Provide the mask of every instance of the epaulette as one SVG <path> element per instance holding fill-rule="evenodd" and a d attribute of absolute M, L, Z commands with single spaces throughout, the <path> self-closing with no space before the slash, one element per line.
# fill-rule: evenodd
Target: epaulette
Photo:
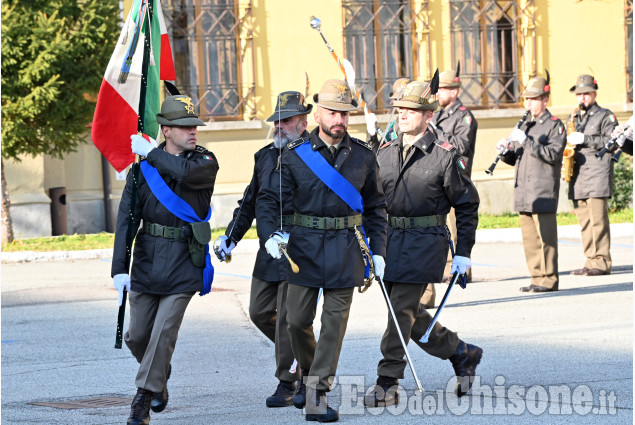
<path fill-rule="evenodd" d="M 367 149 L 372 151 L 372 146 L 364 141 L 361 140 L 353 137 L 350 137 L 351 140 L 364 147 Z"/>
<path fill-rule="evenodd" d="M 436 140 L 435 143 L 436 145 L 449 152 L 456 149 L 454 146 L 447 142 L 439 141 L 441 140 Z"/>
<path fill-rule="evenodd" d="M 299 146 L 305 142 L 306 140 L 301 137 L 297 139 L 288 143 L 287 146 L 288 149 L 293 149 Z"/>
<path fill-rule="evenodd" d="M 204 158 L 210 160 L 215 158 L 214 154 L 203 146 L 196 145 L 195 149 L 194 151 L 199 153 L 203 155 Z"/>

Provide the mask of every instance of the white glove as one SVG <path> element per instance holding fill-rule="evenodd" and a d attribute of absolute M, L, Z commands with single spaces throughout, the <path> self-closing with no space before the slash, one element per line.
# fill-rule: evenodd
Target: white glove
<path fill-rule="evenodd" d="M 509 140 L 506 138 L 502 138 L 504 139 L 499 140 L 496 145 L 496 150 L 499 152 L 501 152 L 509 148 Z"/>
<path fill-rule="evenodd" d="M 451 269 L 451 275 L 458 271 L 459 274 L 463 274 L 467 272 L 467 271 L 471 266 L 471 262 L 470 258 L 465 257 L 456 255 L 453 259 Z"/>
<path fill-rule="evenodd" d="M 278 245 L 282 243 L 284 244 L 288 244 L 289 237 L 289 233 L 284 233 L 277 231 L 272 234 L 270 238 L 266 241 L 265 246 L 266 251 L 275 259 L 280 259 L 282 255 Z"/>
<path fill-rule="evenodd" d="M 611 138 L 614 139 L 618 137 L 624 132 L 624 128 L 622 125 L 618 125 L 613 131 L 611 134 Z"/>
<path fill-rule="evenodd" d="M 147 157 L 148 153 L 153 149 L 154 149 L 156 145 L 156 141 L 153 140 L 154 144 L 148 141 L 142 137 L 136 134 L 131 135 L 131 146 L 132 152 L 141 156 Z"/>
<path fill-rule="evenodd" d="M 213 245 L 214 249 L 216 255 L 220 261 L 225 261 L 226 256 L 230 255 L 232 250 L 235 248 L 236 244 L 229 238 L 225 235 L 220 235 L 215 241 Z"/>
<path fill-rule="evenodd" d="M 381 279 L 383 281 L 384 274 L 385 268 L 385 262 L 383 257 L 378 255 L 373 255 L 372 258 L 374 265 L 374 271 L 375 275 Z"/>
<path fill-rule="evenodd" d="M 521 130 L 517 128 L 515 129 L 514 129 L 509 137 L 510 140 L 513 141 L 517 142 L 522 145 L 525 141 L 527 137 L 526 133 Z"/>
<path fill-rule="evenodd" d="M 580 145 L 584 143 L 584 134 L 580 132 L 573 132 L 567 136 L 567 143 L 568 143 L 572 145 Z"/>
<path fill-rule="evenodd" d="M 376 134 L 377 128 L 377 118 L 375 114 L 366 110 L 365 111 L 365 117 L 367 130 L 368 134 L 372 136 Z"/>
<path fill-rule="evenodd" d="M 118 274 L 113 277 L 114 287 L 118 292 L 118 305 L 121 306 L 123 301 L 123 293 L 124 289 L 129 292 L 130 290 L 130 279 L 129 275 L 124 273 L 125 274 Z"/>

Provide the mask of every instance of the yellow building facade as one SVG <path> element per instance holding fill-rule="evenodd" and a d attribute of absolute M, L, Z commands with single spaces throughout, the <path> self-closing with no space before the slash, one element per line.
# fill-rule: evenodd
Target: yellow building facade
<path fill-rule="evenodd" d="M 271 125 L 264 120 L 273 113 L 277 93 L 293 89 L 306 94 L 308 102 L 326 79 L 344 77 L 318 30 L 309 25 L 313 15 L 321 20 L 320 31 L 338 57 L 349 59 L 356 70 L 356 84 L 384 127 L 390 115 L 387 99 L 392 81 L 403 76 L 427 81 L 437 67 L 441 71 L 452 68 L 461 61 L 462 101 L 472 109 L 479 124 L 472 177 L 481 195 L 481 212 L 500 213 L 513 210 L 513 168 L 500 163 L 492 177 L 484 173 L 496 155 L 495 143 L 509 133 L 524 111 L 520 92 L 530 76 L 550 71 L 552 92 L 548 109 L 564 121 L 576 105 L 575 96 L 568 91 L 579 74 L 593 74 L 599 84 L 597 103 L 613 111 L 621 123 L 632 115 L 632 0 L 495 0 L 327 0 L 318 2 L 307 0 L 162 0 L 177 70 L 176 86 L 196 100 L 207 127 L 199 129 L 199 142 L 217 155 L 220 165 L 213 201 L 213 227 L 225 227 L 252 174 L 254 153 L 265 145 Z M 123 184 L 110 166 L 105 164 L 88 138 L 87 143 L 61 161 L 43 155 L 17 163 L 5 161 L 5 171 L 11 198 L 11 210 L 17 238 L 52 234 L 50 188 L 66 188 L 65 204 L 53 198 L 53 216 L 60 208 L 65 210 L 66 233 L 88 233 L 111 229 Z M 349 131 L 353 136 L 365 138 L 364 114 L 351 116 Z M 561 188 L 559 211 L 570 210 L 564 181 Z M 133 0 L 125 0 L 125 15 Z M 309 117 L 309 130 L 316 123 Z"/>

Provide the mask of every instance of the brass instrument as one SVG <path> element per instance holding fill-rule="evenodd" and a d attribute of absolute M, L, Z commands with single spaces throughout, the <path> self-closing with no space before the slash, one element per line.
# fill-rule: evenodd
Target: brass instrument
<path fill-rule="evenodd" d="M 563 153 L 563 159 L 561 171 L 561 176 L 564 181 L 570 182 L 574 172 L 574 163 L 575 145 L 572 145 L 567 142 L 566 146 Z M 570 119 L 567 124 L 567 136 L 576 131 L 575 126 L 575 115 L 579 110 L 581 106 L 577 106 L 572 113 Z"/>

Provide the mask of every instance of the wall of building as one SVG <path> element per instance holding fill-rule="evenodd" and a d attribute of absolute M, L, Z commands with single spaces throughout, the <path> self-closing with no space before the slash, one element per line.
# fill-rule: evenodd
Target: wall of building
<path fill-rule="evenodd" d="M 310 0 L 253 0 L 254 47 L 256 99 L 256 118 L 248 121 L 211 122 L 199 130 L 199 142 L 215 153 L 220 163 L 213 203 L 212 226 L 226 226 L 252 174 L 254 153 L 266 144 L 270 126 L 265 119 L 273 113 L 277 93 L 288 90 L 306 91 L 308 75 L 309 95 L 318 92 L 324 80 L 343 77 L 318 32 L 310 27 L 310 17 L 315 14 L 322 22 L 322 32 L 337 54 L 343 55 L 342 11 L 340 1 L 317 2 Z M 593 72 L 599 84 L 598 103 L 614 111 L 620 123 L 626 121 L 633 111 L 626 98 L 624 1 L 536 0 L 536 68 L 541 75 L 546 67 L 551 73 L 552 96 L 549 105 L 550 111 L 564 120 L 575 106 L 575 96 L 568 92 L 579 74 Z M 11 198 L 11 209 L 16 237 L 51 235 L 50 188 L 66 187 L 67 233 L 91 233 L 106 229 L 105 199 L 111 203 L 110 210 L 115 217 L 124 182 L 116 179 L 116 172 L 108 165 L 108 173 L 113 189 L 104 195 L 101 155 L 87 138 L 87 143 L 63 160 L 43 156 L 28 158 L 19 163 L 5 161 L 5 170 Z M 513 205 L 513 169 L 500 161 L 492 177 L 484 173 L 495 157 L 494 143 L 508 134 L 524 111 L 519 108 L 474 111 L 479 124 L 474 162 L 473 179 L 481 196 L 481 211 L 494 213 L 511 212 Z M 449 0 L 429 2 L 430 23 L 429 46 L 420 40 L 426 52 L 420 52 L 419 71 L 427 76 L 428 56 L 432 59 L 432 67 L 443 70 L 453 66 L 450 47 L 450 21 Z M 365 124 L 362 116 L 351 116 L 349 131 L 353 136 L 365 138 Z M 559 211 L 571 210 L 566 197 L 566 183 L 562 182 Z M 525 79 L 532 64 L 522 57 Z M 387 123 L 388 115 L 379 116 L 380 125 Z M 314 128 L 316 122 L 309 116 L 309 129 Z M 125 14 L 132 0 L 125 0 Z"/>

